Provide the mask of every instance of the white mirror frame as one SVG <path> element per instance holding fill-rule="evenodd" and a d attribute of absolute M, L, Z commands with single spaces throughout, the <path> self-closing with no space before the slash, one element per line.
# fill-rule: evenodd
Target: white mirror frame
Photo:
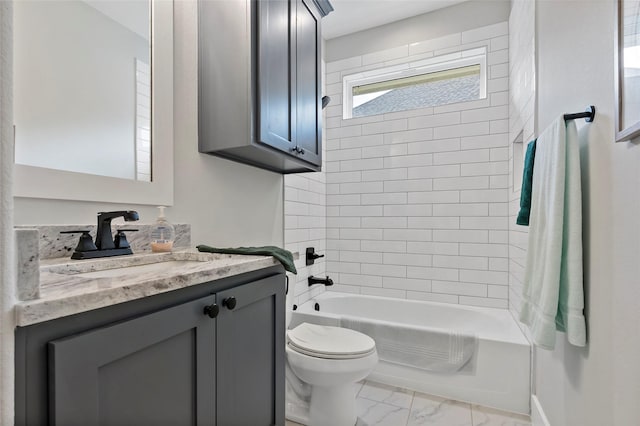
<path fill-rule="evenodd" d="M 148 182 L 65 171 L 19 164 L 15 164 L 14 195 L 20 197 L 137 204 L 160 205 L 173 205 L 173 1 L 151 0 L 152 34 L 151 33 L 152 108 L 152 182 Z"/>

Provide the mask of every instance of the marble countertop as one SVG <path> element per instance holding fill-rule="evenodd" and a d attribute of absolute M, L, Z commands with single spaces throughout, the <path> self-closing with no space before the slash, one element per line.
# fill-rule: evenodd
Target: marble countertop
<path fill-rule="evenodd" d="M 17 326 L 25 326 L 170 291 L 253 271 L 279 264 L 274 258 L 262 256 L 228 255 L 196 252 L 191 250 L 170 253 L 150 253 L 81 261 L 71 261 L 67 258 L 43 260 L 40 264 L 40 298 L 21 302 L 15 306 Z"/>

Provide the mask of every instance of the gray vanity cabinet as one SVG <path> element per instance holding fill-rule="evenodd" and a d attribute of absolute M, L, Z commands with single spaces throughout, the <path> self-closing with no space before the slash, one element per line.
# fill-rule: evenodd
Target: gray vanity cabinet
<path fill-rule="evenodd" d="M 284 370 L 285 290 L 283 268 L 278 266 L 80 314 L 16 329 L 16 425 L 96 426 L 101 425 L 187 425 L 250 426 L 284 425 Z"/>
<path fill-rule="evenodd" d="M 217 374 L 217 404 L 219 408 L 217 418 L 219 426 L 265 426 L 284 423 L 284 402 L 279 396 L 284 395 L 284 363 L 276 361 L 285 358 L 284 324 L 285 301 L 283 292 L 277 292 L 261 283 L 254 283 L 217 293 L 217 299 L 221 306 L 218 322 L 216 340 L 218 369 Z"/>
<path fill-rule="evenodd" d="M 215 373 L 216 349 L 215 343 L 216 322 L 203 314 L 203 308 L 216 302 L 213 295 L 167 309 L 73 336 L 49 342 L 49 368 L 50 416 L 53 425 L 158 425 L 162 424 L 213 425 L 215 416 Z"/>
<path fill-rule="evenodd" d="M 199 24 L 198 30 L 199 50 L 199 151 L 282 173 L 294 173 L 320 170 L 322 137 L 321 98 L 321 46 L 320 19 L 331 10 L 328 0 L 200 0 L 198 4 Z"/>

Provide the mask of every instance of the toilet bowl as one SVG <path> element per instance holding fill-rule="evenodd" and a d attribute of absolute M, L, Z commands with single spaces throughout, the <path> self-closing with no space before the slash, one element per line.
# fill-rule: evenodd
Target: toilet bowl
<path fill-rule="evenodd" d="M 352 426 L 356 424 L 357 418 L 355 403 L 355 383 L 365 378 L 373 369 L 379 360 L 373 339 L 368 336 L 353 330 L 337 327 L 303 323 L 293 329 L 287 331 L 287 341 L 286 352 L 288 367 L 287 372 L 296 376 L 287 378 L 288 384 L 298 380 L 307 385 L 308 394 L 306 398 L 309 412 L 300 414 L 300 409 L 291 420 L 302 422 L 310 426 Z M 294 393 L 293 386 L 289 386 L 288 393 Z M 287 394 L 288 406 L 291 398 Z"/>

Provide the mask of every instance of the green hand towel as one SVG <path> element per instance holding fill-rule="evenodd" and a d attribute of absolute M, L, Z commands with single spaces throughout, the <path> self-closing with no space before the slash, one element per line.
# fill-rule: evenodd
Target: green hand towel
<path fill-rule="evenodd" d="M 285 270 L 297 275 L 297 272 L 293 256 L 291 252 L 275 246 L 251 247 L 225 248 L 216 248 L 205 245 L 198 245 L 196 248 L 201 252 L 205 252 L 226 254 L 257 255 L 271 256 L 277 259 L 284 266 Z"/>
<path fill-rule="evenodd" d="M 530 214 L 533 178 L 533 174 L 536 146 L 536 141 L 535 139 L 528 144 L 525 158 L 521 191 L 520 210 L 516 222 L 519 225 L 529 226 Z"/>

